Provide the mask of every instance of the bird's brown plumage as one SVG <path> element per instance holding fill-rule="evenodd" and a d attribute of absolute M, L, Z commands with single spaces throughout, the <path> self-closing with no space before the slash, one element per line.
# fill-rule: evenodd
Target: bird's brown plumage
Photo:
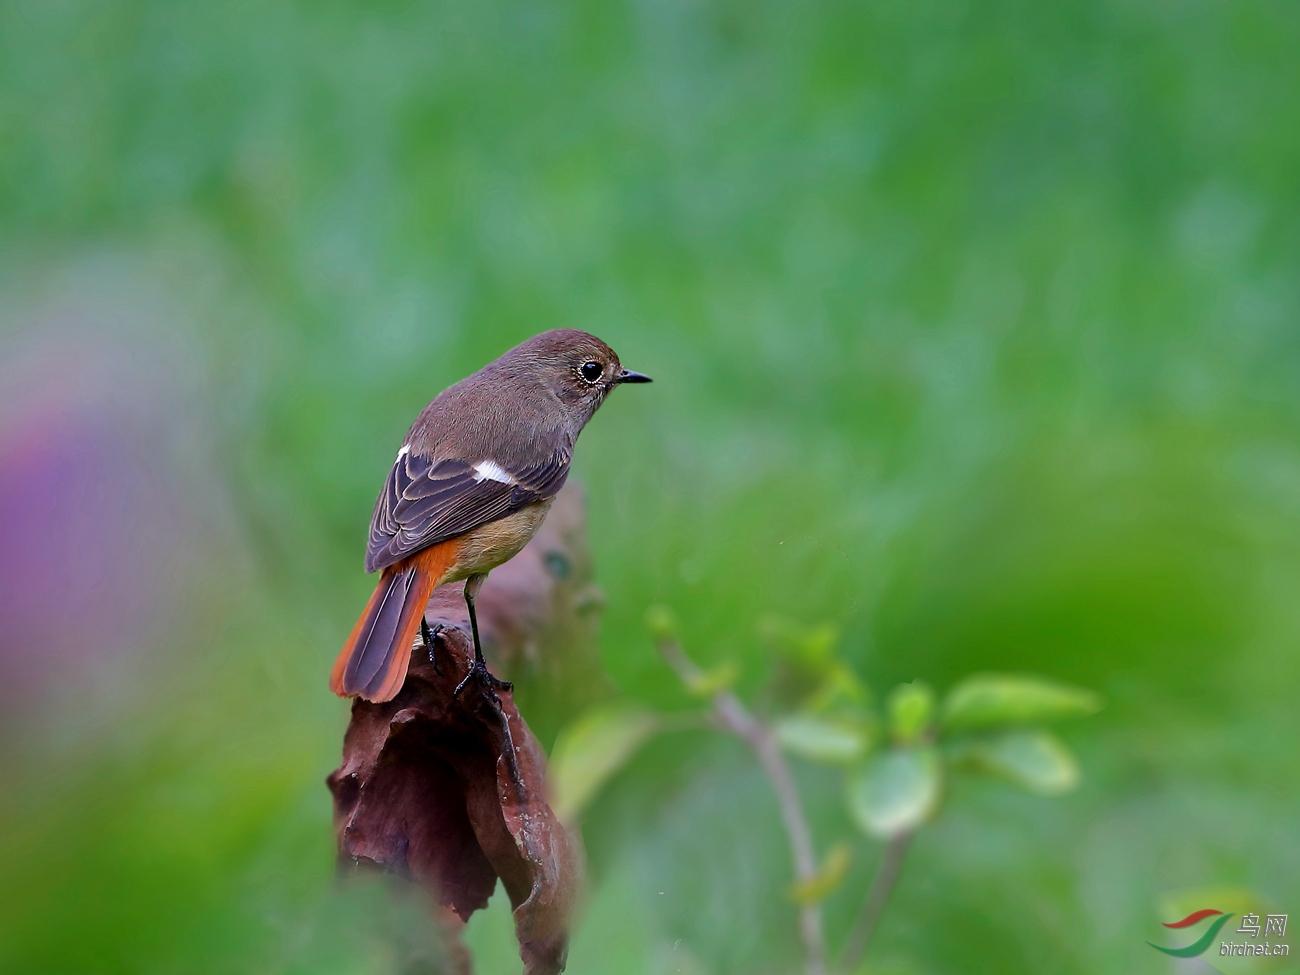
<path fill-rule="evenodd" d="M 336 660 L 330 686 L 337 694 L 383 701 L 395 696 L 403 681 L 416 631 L 431 590 L 440 584 L 483 574 L 513 556 L 526 544 L 565 481 L 578 434 L 616 384 L 649 380 L 623 369 L 615 352 L 594 336 L 573 329 L 558 329 L 535 336 L 439 394 L 420 414 L 400 448 L 374 510 L 366 556 L 367 571 L 383 570 L 378 586 Z"/>

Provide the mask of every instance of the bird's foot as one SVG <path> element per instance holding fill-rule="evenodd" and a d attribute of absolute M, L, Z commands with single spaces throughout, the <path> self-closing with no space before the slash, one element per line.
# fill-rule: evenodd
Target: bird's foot
<path fill-rule="evenodd" d="M 431 626 L 422 617 L 420 626 L 421 638 L 421 647 L 427 652 L 429 662 L 433 665 L 435 673 L 441 676 L 441 672 L 435 652 L 435 640 L 445 627 L 442 623 L 436 623 Z"/>
<path fill-rule="evenodd" d="M 454 697 L 459 697 L 466 686 L 472 681 L 478 683 L 490 692 L 491 696 L 495 699 L 497 690 L 503 690 L 508 691 L 513 689 L 513 684 L 508 681 L 501 680 L 492 675 L 488 669 L 485 660 L 480 656 L 476 656 L 472 663 L 466 675 L 457 686 L 454 692 Z"/>

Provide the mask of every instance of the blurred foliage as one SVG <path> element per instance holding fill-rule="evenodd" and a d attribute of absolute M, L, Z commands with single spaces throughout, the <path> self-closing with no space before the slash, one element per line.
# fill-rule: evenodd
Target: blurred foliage
<path fill-rule="evenodd" d="M 564 728 L 555 741 L 548 766 L 550 805 L 563 822 L 573 822 L 580 811 L 592 799 L 599 788 L 663 723 L 660 717 L 642 707 L 615 704 L 595 706 Z"/>
<path fill-rule="evenodd" d="M 850 664 L 875 687 L 1023 671 L 1099 690 L 1108 703 L 1082 738 L 1060 731 L 1088 773 L 1077 791 L 1050 804 L 976 777 L 951 781 L 949 812 L 920 834 L 868 960 L 882 972 L 1168 972 L 1155 950 L 1164 892 L 1216 885 L 1254 889 L 1284 909 L 1300 904 L 1300 654 L 1300 21 L 1296 5 L 1273 0 L 1105 2 L 480 4 L 10 0 L 0 13 L 0 366 L 47 332 L 73 336 L 48 389 L 77 358 L 113 348 L 182 388 L 189 413 L 166 410 L 184 513 L 204 525 L 188 587 L 137 654 L 91 675 L 6 705 L 0 799 L 0 971 L 28 972 L 393 972 L 400 915 L 378 886 L 333 884 L 326 772 L 336 763 L 345 710 L 324 688 L 329 664 L 370 590 L 360 564 L 371 504 L 402 432 L 431 395 L 531 333 L 560 324 L 592 329 L 657 384 L 612 397 L 579 444 L 598 578 L 608 597 L 601 659 L 621 697 L 667 712 L 683 700 L 639 623 L 648 604 L 672 603 L 706 668 L 732 661 L 742 696 L 820 694 L 812 714 L 839 728 L 866 699 L 850 674 L 797 667 L 764 617 L 831 621 Z M 571 973 L 788 972 L 798 964 L 785 845 L 762 778 L 736 743 L 691 732 L 650 741 L 583 814 L 593 891 L 569 961 Z M 1058 742 L 1031 735 L 986 742 L 969 761 L 1050 789 Z M 800 766 L 817 836 L 848 835 L 841 769 Z M 486 975 L 516 968 L 501 895 L 467 932 Z M 860 855 L 824 906 L 831 940 L 842 936 L 876 863 Z M 859 727 L 867 748 L 893 748 L 896 728 Z M 70 607 L 56 626 L 95 630 Z"/>
<path fill-rule="evenodd" d="M 768 631 L 781 634 L 799 662 L 824 679 L 854 686 L 856 700 L 832 718 L 825 717 L 825 690 L 815 687 L 793 712 L 757 718 L 785 751 L 806 759 L 844 768 L 848 816 L 866 835 L 885 841 L 914 834 L 938 814 L 952 769 L 991 775 L 1038 796 L 1062 796 L 1078 786 L 1081 772 L 1070 748 L 1045 728 L 1021 726 L 1092 714 L 1102 707 L 1098 696 L 1086 690 L 1028 675 L 979 675 L 962 681 L 944 697 L 944 723 L 936 722 L 935 692 L 920 680 L 895 686 L 886 699 L 884 720 L 863 702 L 869 695 L 833 642 L 834 628 L 824 627 L 803 631 L 794 622 L 769 623 Z M 587 711 L 560 734 L 548 771 L 557 808 L 571 822 L 609 780 L 656 731 L 672 729 L 672 718 L 629 704 L 602 704 Z M 819 903 L 840 887 L 851 861 L 851 848 L 842 839 L 834 843 L 817 875 L 796 880 L 790 891 L 798 903 Z M 657 605 L 647 613 L 647 627 L 657 641 L 676 641 L 676 615 Z M 717 694 L 730 686 L 679 674 L 690 695 Z M 872 750 L 868 728 L 888 727 L 891 739 Z"/>

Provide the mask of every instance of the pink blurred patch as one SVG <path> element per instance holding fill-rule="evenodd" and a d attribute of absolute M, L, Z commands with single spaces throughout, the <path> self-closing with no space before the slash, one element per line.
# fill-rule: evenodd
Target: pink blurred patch
<path fill-rule="evenodd" d="M 176 408 L 175 374 L 157 362 L 140 334 L 89 336 L 85 317 L 73 313 L 0 345 L 0 521 L 0 707 L 8 719 L 41 707 L 42 701 L 64 686 L 78 684 L 99 695 L 129 679 L 129 662 L 167 615 L 197 538 L 175 452 L 176 433 L 190 411 Z"/>

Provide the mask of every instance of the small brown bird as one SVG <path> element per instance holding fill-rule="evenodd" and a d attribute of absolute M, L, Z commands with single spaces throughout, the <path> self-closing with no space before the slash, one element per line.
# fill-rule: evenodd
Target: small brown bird
<path fill-rule="evenodd" d="M 488 571 L 517 555 L 540 525 L 567 476 L 574 446 L 581 431 L 615 385 L 650 382 L 647 376 L 623 369 L 615 352 L 595 336 L 574 329 L 557 329 L 535 336 L 439 394 L 421 413 L 404 440 L 373 513 L 365 563 L 366 571 L 384 570 L 376 589 L 334 664 L 329 685 L 336 694 L 380 702 L 394 698 L 404 682 L 417 629 L 422 630 L 425 606 L 435 586 L 463 579 L 475 650 L 475 664 L 457 691 L 472 678 L 500 685 L 487 670 L 480 646 L 474 601 Z"/>

